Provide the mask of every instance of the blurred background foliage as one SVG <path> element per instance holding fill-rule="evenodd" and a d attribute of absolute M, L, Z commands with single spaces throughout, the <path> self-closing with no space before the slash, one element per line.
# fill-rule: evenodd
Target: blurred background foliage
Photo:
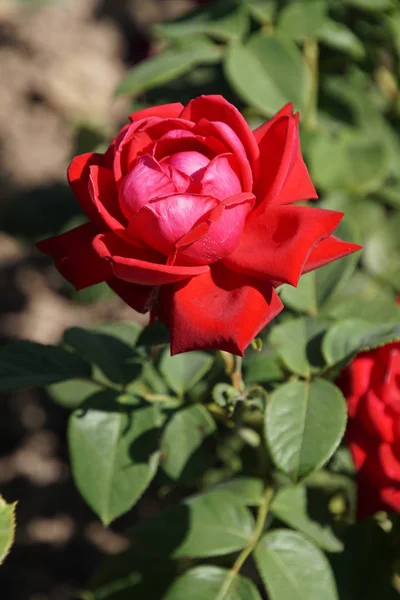
<path fill-rule="evenodd" d="M 199 490 L 208 490 L 235 475 L 249 478 L 242 482 L 239 527 L 248 527 L 247 507 L 260 503 L 260 492 L 253 478 L 272 467 L 260 449 L 266 393 L 274 399 L 289 379 L 323 376 L 333 381 L 340 369 L 357 351 L 398 337 L 399 312 L 394 303 L 400 287 L 400 4 L 395 0 L 216 0 L 207 1 L 150 0 L 5 0 L 0 5 L 0 69 L 5 76 L 0 96 L 1 233 L 0 238 L 0 334 L 3 340 L 26 338 L 40 344 L 60 344 L 57 351 L 19 341 L 13 348 L 13 373 L 3 366 L 11 356 L 3 354 L 1 392 L 11 392 L 23 378 L 27 386 L 48 384 L 45 393 L 30 389 L 3 397 L 1 422 L 0 486 L 5 498 L 19 501 L 16 547 L 0 571 L 0 589 L 10 589 L 10 600 L 67 600 L 74 597 L 105 556 L 127 549 L 126 524 L 137 523 Z M 303 277 L 297 290 L 283 285 L 280 292 L 288 310 L 260 337 L 259 348 L 247 351 L 243 369 L 248 390 L 246 410 L 230 385 L 229 364 L 204 352 L 173 360 L 164 348 L 167 338 L 162 328 L 149 328 L 102 285 L 76 293 L 32 246 L 37 239 L 68 229 L 85 220 L 65 181 L 65 169 L 73 154 L 105 147 L 131 111 L 209 93 L 220 93 L 240 108 L 251 126 L 256 127 L 290 100 L 301 114 L 302 148 L 322 206 L 346 212 L 340 236 L 361 243 L 365 251 Z M 315 472 L 293 491 L 278 449 L 269 441 L 271 453 L 283 472 L 275 476 L 287 495 L 276 498 L 271 519 L 298 530 L 328 553 L 342 600 L 389 600 L 398 596 L 399 522 L 395 516 L 355 524 L 355 494 L 352 463 L 342 446 L 323 469 Z M 178 528 L 203 507 L 184 504 L 177 515 L 167 516 L 177 528 L 164 554 L 159 531 L 166 526 L 162 512 L 156 531 L 135 531 L 143 542 L 139 559 L 134 551 L 110 560 L 93 577 L 89 600 L 161 597 L 175 575 L 213 552 L 196 546 L 196 536 L 202 537 L 202 520 L 185 548 L 191 559 L 170 557 L 185 533 Z M 130 429 L 130 416 L 135 413 L 140 435 L 146 432 L 145 457 L 131 483 L 136 493 L 105 504 L 103 494 L 110 482 L 86 471 L 81 456 L 97 458 L 101 439 L 86 447 L 81 404 L 88 412 L 102 406 L 112 427 L 126 427 L 133 441 L 139 433 Z M 216 525 L 224 519 L 224 499 L 231 501 L 236 489 L 213 489 Z M 167 456 L 156 476 L 159 450 L 150 431 L 163 427 L 161 454 Z M 149 484 L 148 490 L 133 510 L 105 530 L 94 513 L 107 523 L 126 512 Z M 229 554 L 214 561 L 217 579 L 233 563 Z M 329 448 L 311 458 L 316 469 L 330 455 Z M 323 445 L 318 423 L 312 423 L 315 449 Z M 121 384 L 131 398 L 143 398 L 147 405 L 130 401 L 118 394 Z M 152 552 L 159 549 L 156 590 Z M 116 486 L 125 475 L 122 463 L 114 474 Z M 91 508 L 84 503 L 72 483 L 71 468 L 80 491 Z M 230 427 L 229 410 L 237 416 L 237 427 Z M 254 580 L 255 566 L 251 563 L 245 574 Z M 68 457 L 66 424 L 68 419 L 71 451 Z M 103 463 L 113 448 L 104 447 Z M 195 577 L 181 589 L 193 589 Z M 241 545 L 225 544 L 230 553 Z M 261 549 L 257 561 L 264 564 Z"/>

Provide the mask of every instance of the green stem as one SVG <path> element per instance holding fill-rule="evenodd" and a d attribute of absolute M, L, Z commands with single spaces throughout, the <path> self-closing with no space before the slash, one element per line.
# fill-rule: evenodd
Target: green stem
<path fill-rule="evenodd" d="M 234 369 L 231 374 L 231 379 L 233 387 L 238 391 L 243 392 L 245 387 L 242 374 L 242 370 L 243 358 L 238 356 L 233 357 L 235 361 L 234 365 Z"/>
<path fill-rule="evenodd" d="M 309 94 L 306 104 L 304 119 L 304 126 L 310 129 L 315 129 L 317 122 L 318 95 L 319 77 L 319 68 L 318 64 L 319 58 L 319 52 L 318 41 L 314 38 L 309 38 L 305 40 L 303 49 L 304 57 L 311 71 L 311 80 Z"/>
<path fill-rule="evenodd" d="M 216 600 L 223 600 L 231 585 L 249 556 L 250 556 L 256 547 L 263 533 L 266 520 L 274 493 L 273 489 L 269 487 L 265 491 L 261 505 L 260 505 L 253 534 L 249 543 L 242 551 L 237 558 L 234 564 L 230 570 L 229 575 L 220 590 Z"/>

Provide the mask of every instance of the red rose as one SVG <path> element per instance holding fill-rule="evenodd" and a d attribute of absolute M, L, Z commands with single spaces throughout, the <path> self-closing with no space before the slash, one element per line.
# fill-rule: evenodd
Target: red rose
<path fill-rule="evenodd" d="M 380 510 L 391 510 L 400 511 L 400 343 L 393 343 L 371 351 L 360 354 L 342 374 L 339 383 L 347 399 L 349 416 L 346 439 L 352 454 L 357 472 L 360 516 L 366 516 Z"/>
<path fill-rule="evenodd" d="M 90 222 L 62 235 L 39 242 L 38 249 L 52 256 L 62 275 L 79 289 L 104 281 L 133 308 L 141 312 L 151 310 L 152 316 L 165 322 L 170 328 L 172 354 L 199 348 L 226 350 L 240 355 L 259 331 L 281 311 L 282 304 L 274 289 L 277 283 L 286 282 L 296 286 L 301 274 L 355 251 L 360 247 L 331 236 L 343 213 L 302 206 L 293 206 L 293 202 L 317 197 L 301 155 L 297 117 L 288 104 L 272 119 L 252 132 L 237 109 L 220 96 L 203 96 L 189 102 L 186 108 L 178 103 L 143 110 L 130 116 L 131 123 L 122 129 L 105 154 L 90 153 L 74 158 L 68 170 L 69 182 Z"/>

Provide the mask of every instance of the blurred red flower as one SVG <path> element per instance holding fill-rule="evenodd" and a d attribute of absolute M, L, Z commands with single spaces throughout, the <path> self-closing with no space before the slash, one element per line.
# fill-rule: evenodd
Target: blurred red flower
<path fill-rule="evenodd" d="M 339 384 L 347 399 L 349 419 L 345 438 L 352 454 L 357 471 L 358 493 L 358 510 L 361 517 L 367 516 L 379 510 L 391 510 L 400 511 L 400 343 L 392 343 L 368 352 L 360 353 L 339 378 Z"/>
<path fill-rule="evenodd" d="M 69 182 L 90 222 L 68 232 L 40 242 L 37 248 L 52 256 L 62 275 L 79 289 L 104 281 L 133 308 L 141 312 L 151 311 L 152 317 L 166 323 L 171 333 L 171 350 L 174 354 L 198 348 L 226 350 L 239 355 L 264 326 L 280 312 L 282 304 L 275 290 L 276 284 L 284 282 L 296 286 L 302 274 L 357 250 L 360 246 L 342 241 L 332 235 L 343 215 L 339 212 L 292 205 L 296 202 L 317 197 L 301 154 L 297 116 L 288 104 L 272 119 L 252 132 L 238 110 L 221 96 L 202 96 L 189 102 L 186 107 L 178 103 L 149 108 L 131 115 L 130 122 L 118 134 L 105 154 L 89 153 L 74 158 L 68 170 Z"/>

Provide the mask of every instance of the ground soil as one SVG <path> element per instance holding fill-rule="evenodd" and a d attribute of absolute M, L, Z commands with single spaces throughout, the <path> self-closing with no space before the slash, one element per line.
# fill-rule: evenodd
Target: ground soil
<path fill-rule="evenodd" d="M 113 295 L 90 303 L 77 302 L 49 261 L 34 249 L 34 240 L 57 231 L 81 211 L 66 184 L 65 170 L 74 153 L 112 135 L 129 114 L 130 100 L 114 98 L 115 88 L 125 71 L 153 50 L 150 27 L 153 22 L 184 12 L 191 4 L 189 0 L 35 0 L 1 0 L 0 5 L 0 287 L 0 341 L 25 338 L 51 344 L 59 341 L 65 328 L 73 325 L 86 326 L 101 320 L 139 318 Z M 80 497 L 72 482 L 66 443 L 67 410 L 55 405 L 43 390 L 29 390 L 0 398 L 0 492 L 9 501 L 18 501 L 16 545 L 0 571 L 0 598 L 6 600 L 69 600 L 75 598 L 103 557 L 120 552 L 126 545 L 123 519 L 107 531 Z"/>

